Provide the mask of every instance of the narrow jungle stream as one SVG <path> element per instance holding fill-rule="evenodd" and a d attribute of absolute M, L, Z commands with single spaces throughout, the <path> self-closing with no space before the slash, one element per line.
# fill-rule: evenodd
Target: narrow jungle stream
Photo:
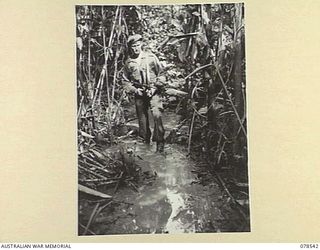
<path fill-rule="evenodd" d="M 213 180 L 204 185 L 200 182 L 201 175 L 196 163 L 188 157 L 185 147 L 175 144 L 165 144 L 165 154 L 160 154 L 156 153 L 155 144 L 146 145 L 133 137 L 123 141 L 127 148 L 132 148 L 138 157 L 137 164 L 141 167 L 142 171 L 147 171 L 153 174 L 154 178 L 145 184 L 137 188 L 136 190 L 130 187 L 120 187 L 113 197 L 118 201 L 117 205 L 104 210 L 96 219 L 92 229 L 96 234 L 119 234 L 174 233 L 215 232 L 223 232 L 242 231 L 245 229 L 239 227 L 241 218 L 230 206 L 227 195 L 223 191 L 213 176 L 209 177 Z M 166 135 L 168 135 L 170 129 L 175 127 L 178 123 L 177 116 L 173 113 L 166 113 L 164 120 L 164 125 L 166 129 Z"/>

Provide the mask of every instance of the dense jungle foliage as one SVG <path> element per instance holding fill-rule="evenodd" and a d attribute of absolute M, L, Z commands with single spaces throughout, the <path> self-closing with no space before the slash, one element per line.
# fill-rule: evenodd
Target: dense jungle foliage
<path fill-rule="evenodd" d="M 99 150 L 99 143 L 110 145 L 116 144 L 122 135 L 118 128 L 124 125 L 127 119 L 124 107 L 130 101 L 123 89 L 122 76 L 124 63 L 127 57 L 127 36 L 137 33 L 143 35 L 144 49 L 157 55 L 164 69 L 160 77 L 167 90 L 165 96 L 167 109 L 175 109 L 182 117 L 181 126 L 172 130 L 167 140 L 186 145 L 189 156 L 207 162 L 208 167 L 216 171 L 226 170 L 231 178 L 235 178 L 242 182 L 247 183 L 247 143 L 246 120 L 245 39 L 244 26 L 244 4 L 215 4 L 213 5 L 130 6 L 76 6 L 77 25 L 76 30 L 77 60 L 78 124 L 78 149 L 80 178 L 88 163 L 97 166 L 108 164 L 110 169 L 94 174 L 99 181 L 104 180 L 106 173 L 109 177 L 115 174 L 117 166 L 122 164 L 117 160 L 104 158 Z M 187 126 L 187 130 L 182 129 Z"/>

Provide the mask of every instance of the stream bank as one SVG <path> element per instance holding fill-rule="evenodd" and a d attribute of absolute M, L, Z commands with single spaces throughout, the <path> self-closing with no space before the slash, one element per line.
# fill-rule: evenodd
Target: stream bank
<path fill-rule="evenodd" d="M 112 200 L 99 203 L 79 196 L 79 219 L 80 223 L 79 234 L 82 235 L 89 222 L 89 226 L 86 231 L 87 234 L 105 235 L 114 234 L 139 234 L 162 233 L 185 233 L 250 231 L 249 226 L 235 207 L 232 200 L 219 183 L 219 180 L 202 165 L 188 157 L 184 146 L 175 144 L 165 144 L 165 154 L 156 153 L 155 143 L 146 145 L 134 135 L 130 135 L 121 140 L 120 144 L 113 147 L 106 147 L 104 154 L 110 154 L 120 147 L 132 155 L 139 174 L 139 182 L 129 181 L 121 182 L 115 187 L 102 189 L 104 193 L 113 194 Z M 178 125 L 179 117 L 172 112 L 165 112 L 163 120 L 167 137 L 170 130 Z M 106 206 L 99 213 L 95 214 L 94 221 L 90 221 L 93 209 L 97 206 L 101 207 Z M 128 126 L 133 128 L 138 126 L 132 121 Z"/>

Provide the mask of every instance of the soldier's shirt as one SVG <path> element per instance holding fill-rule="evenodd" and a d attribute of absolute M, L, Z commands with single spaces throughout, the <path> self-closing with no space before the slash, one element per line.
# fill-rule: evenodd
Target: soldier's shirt
<path fill-rule="evenodd" d="M 124 75 L 130 82 L 132 84 L 136 87 L 139 87 L 140 84 L 147 85 L 149 85 L 155 83 L 157 76 L 159 76 L 160 70 L 161 72 L 161 67 L 160 63 L 158 59 L 154 54 L 150 52 L 146 52 L 142 51 L 138 57 L 133 59 L 134 58 L 129 58 L 126 62 L 124 68 Z"/>

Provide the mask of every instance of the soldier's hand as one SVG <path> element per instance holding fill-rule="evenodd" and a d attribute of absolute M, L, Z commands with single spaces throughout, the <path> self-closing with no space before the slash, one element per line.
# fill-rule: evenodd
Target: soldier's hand
<path fill-rule="evenodd" d="M 144 89 L 138 88 L 135 90 L 135 94 L 139 95 L 137 96 L 142 96 L 143 94 L 143 90 Z"/>

